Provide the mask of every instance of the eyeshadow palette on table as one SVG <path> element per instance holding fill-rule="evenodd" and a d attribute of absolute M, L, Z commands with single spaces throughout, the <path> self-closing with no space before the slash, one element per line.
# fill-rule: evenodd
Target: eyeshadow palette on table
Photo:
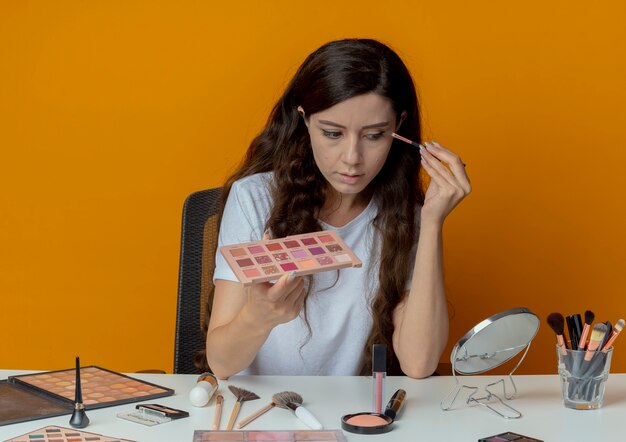
<path fill-rule="evenodd" d="M 255 283 L 276 280 L 284 274 L 294 271 L 299 276 L 311 274 L 323 271 L 352 267 L 361 267 L 361 261 L 339 236 L 334 230 L 322 231 L 290 236 L 278 239 L 273 239 L 230 245 L 220 247 L 221 253 L 241 283 L 245 286 Z"/>
<path fill-rule="evenodd" d="M 92 441 L 95 442 L 134 442 L 134 441 L 112 437 L 56 426 L 48 426 L 20 436 L 6 440 L 5 442 L 84 442 Z"/>
<path fill-rule="evenodd" d="M 10 424 L 72 413 L 74 408 L 76 369 L 54 371 L 13 376 L 0 382 L 0 425 Z M 83 404 L 87 410 L 124 404 L 173 395 L 174 390 L 134 378 L 96 366 L 87 366 L 80 369 L 83 399 Z"/>
<path fill-rule="evenodd" d="M 276 442 L 298 442 L 302 441 L 315 442 L 345 442 L 346 438 L 340 430 L 310 430 L 288 431 L 219 431 L 197 430 L 194 433 L 193 442 L 228 442 L 232 441 L 249 442 L 275 441 Z"/>

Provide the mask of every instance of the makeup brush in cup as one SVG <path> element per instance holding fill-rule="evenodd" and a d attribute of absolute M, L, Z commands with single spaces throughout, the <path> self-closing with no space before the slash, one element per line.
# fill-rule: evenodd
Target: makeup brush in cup
<path fill-rule="evenodd" d="M 617 321 L 617 322 L 610 335 L 610 336 L 602 348 L 602 352 L 606 353 L 608 352 L 610 348 L 612 348 L 614 341 L 615 341 L 622 330 L 625 324 L 624 318 Z"/>
<path fill-rule="evenodd" d="M 557 336 L 557 340 L 561 353 L 564 357 L 567 353 L 567 345 L 563 336 L 564 330 L 564 318 L 562 314 L 557 312 L 549 314 L 546 320 Z"/>
<path fill-rule="evenodd" d="M 228 431 L 232 430 L 236 419 L 241 407 L 242 402 L 252 400 L 259 399 L 259 396 L 254 393 L 247 390 L 230 385 L 228 388 L 234 394 L 237 399 L 232 411 L 230 417 L 226 430 Z"/>
<path fill-rule="evenodd" d="M 593 328 L 586 353 L 584 359 L 586 361 L 591 361 L 595 353 L 607 332 L 607 328 L 606 324 L 602 323 L 597 323 Z"/>
<path fill-rule="evenodd" d="M 591 329 L 591 325 L 595 319 L 595 315 L 591 310 L 586 310 L 584 316 L 584 324 L 583 329 L 580 340 L 578 344 L 579 350 L 585 350 L 587 343 L 587 338 Z"/>
<path fill-rule="evenodd" d="M 322 425 L 307 409 L 302 406 L 303 401 L 302 396 L 297 393 L 289 391 L 285 391 L 283 392 L 277 393 L 272 396 L 272 402 L 276 404 L 277 407 L 292 410 L 301 421 L 310 428 L 314 430 L 319 430 L 324 429 Z"/>
<path fill-rule="evenodd" d="M 276 406 L 276 403 L 272 401 L 268 404 L 262 408 L 258 410 L 246 418 L 239 422 L 236 426 L 237 429 L 240 429 L 244 427 L 254 420 L 262 415 Z"/>
<path fill-rule="evenodd" d="M 85 412 L 84 407 L 82 400 L 82 391 L 80 375 L 80 360 L 78 356 L 76 358 L 76 370 L 75 393 L 75 407 L 69 422 L 70 425 L 75 428 L 84 428 L 88 426 L 90 421 Z"/>

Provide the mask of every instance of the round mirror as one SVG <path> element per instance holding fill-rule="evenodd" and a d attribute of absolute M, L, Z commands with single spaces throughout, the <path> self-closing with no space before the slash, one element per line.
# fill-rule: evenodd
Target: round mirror
<path fill-rule="evenodd" d="M 539 318 L 527 308 L 515 308 L 494 315 L 481 322 L 465 334 L 457 343 L 452 351 L 451 358 L 453 370 L 462 374 L 478 374 L 495 368 L 508 361 L 527 347 L 537 333 L 540 323 Z"/>

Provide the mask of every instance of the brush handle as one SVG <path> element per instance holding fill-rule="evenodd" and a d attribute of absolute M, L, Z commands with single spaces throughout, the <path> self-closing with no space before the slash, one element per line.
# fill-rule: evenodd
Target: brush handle
<path fill-rule="evenodd" d="M 319 430 L 324 429 L 322 425 L 306 408 L 302 406 L 298 406 L 295 410 L 295 415 L 306 425 L 310 428 L 314 430 Z"/>
<path fill-rule="evenodd" d="M 237 401 L 233 407 L 228 424 L 226 430 L 228 431 L 232 430 L 236 419 L 238 415 L 239 411 L 241 407 L 241 402 Z"/>
<path fill-rule="evenodd" d="M 254 420 L 271 409 L 275 407 L 276 403 L 272 402 L 255 412 L 237 424 L 237 429 L 241 429 Z"/>
<path fill-rule="evenodd" d="M 219 430 L 223 405 L 224 397 L 220 394 L 219 393 L 216 399 L 216 405 L 213 425 L 211 430 Z"/>

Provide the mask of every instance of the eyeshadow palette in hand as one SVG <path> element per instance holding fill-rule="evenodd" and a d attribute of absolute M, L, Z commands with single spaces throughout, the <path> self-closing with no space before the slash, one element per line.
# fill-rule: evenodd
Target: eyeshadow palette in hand
<path fill-rule="evenodd" d="M 220 247 L 220 251 L 239 280 L 245 286 L 255 283 L 276 280 L 284 274 L 294 271 L 297 276 L 306 275 L 324 271 L 352 267 L 361 267 L 361 261 L 343 241 L 334 230 L 322 231 L 290 236 L 283 238 L 258 241 L 225 246 Z"/>

